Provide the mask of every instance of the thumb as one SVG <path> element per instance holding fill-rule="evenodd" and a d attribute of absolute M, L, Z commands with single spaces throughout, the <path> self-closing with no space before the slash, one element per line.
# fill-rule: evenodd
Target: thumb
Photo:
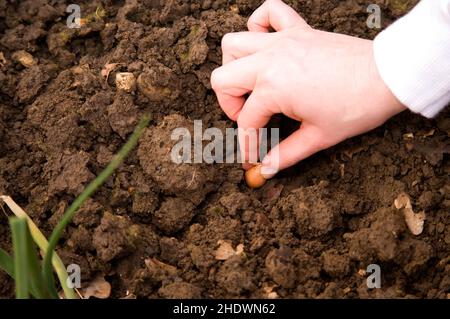
<path fill-rule="evenodd" d="M 247 24 L 249 31 L 256 32 L 269 32 L 270 26 L 276 31 L 280 31 L 294 27 L 299 27 L 301 26 L 308 27 L 308 25 L 302 17 L 292 8 L 280 0 L 266 0 L 251 16 Z"/>
<path fill-rule="evenodd" d="M 306 124 L 302 124 L 302 127 L 272 149 L 266 156 L 262 162 L 261 173 L 267 180 L 273 177 L 280 171 L 294 165 L 300 161 L 327 147 L 319 130 L 319 129 L 313 126 L 309 126 Z"/>

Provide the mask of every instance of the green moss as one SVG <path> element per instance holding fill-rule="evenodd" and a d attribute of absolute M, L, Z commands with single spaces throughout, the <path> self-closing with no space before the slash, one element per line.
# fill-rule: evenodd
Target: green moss
<path fill-rule="evenodd" d="M 410 11 L 414 5 L 415 6 L 418 2 L 418 0 L 389 0 L 388 4 L 389 8 L 393 11 L 394 14 L 398 15 L 402 15 Z"/>
<path fill-rule="evenodd" d="M 222 207 L 218 206 L 216 208 L 215 206 L 212 210 L 213 213 L 219 217 L 222 217 L 224 212 L 224 209 Z"/>
<path fill-rule="evenodd" d="M 180 60 L 185 61 L 189 59 L 189 52 L 182 52 L 179 54 Z"/>

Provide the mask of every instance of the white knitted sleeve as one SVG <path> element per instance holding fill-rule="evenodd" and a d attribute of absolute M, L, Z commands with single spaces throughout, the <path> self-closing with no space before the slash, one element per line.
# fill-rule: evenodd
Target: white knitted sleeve
<path fill-rule="evenodd" d="M 374 54 L 376 63 L 382 78 L 397 98 L 412 111 L 427 117 L 433 117 L 450 102 L 450 0 L 422 0 L 411 12 L 394 23 L 376 37 L 374 43 Z"/>

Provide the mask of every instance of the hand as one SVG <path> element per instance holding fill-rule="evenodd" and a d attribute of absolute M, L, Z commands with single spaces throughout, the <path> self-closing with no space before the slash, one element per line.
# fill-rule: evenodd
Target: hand
<path fill-rule="evenodd" d="M 372 41 L 344 35 L 314 30 L 291 8 L 279 0 L 268 0 L 252 14 L 248 22 L 249 32 L 243 32 L 227 34 L 222 40 L 223 66 L 213 71 L 211 82 L 221 107 L 228 117 L 238 123 L 238 127 L 244 130 L 263 128 L 274 114 L 281 113 L 293 119 L 301 122 L 301 127 L 269 152 L 263 161 L 262 173 L 268 178 L 273 177 L 278 171 L 291 166 L 317 152 L 337 144 L 346 139 L 371 130 L 383 124 L 386 120 L 405 109 L 381 79 L 374 61 Z M 241 152 L 245 160 L 251 157 L 252 150 L 241 147 Z M 240 142 L 245 138 L 243 134 L 239 136 Z M 270 26 L 276 31 L 269 34 Z"/>

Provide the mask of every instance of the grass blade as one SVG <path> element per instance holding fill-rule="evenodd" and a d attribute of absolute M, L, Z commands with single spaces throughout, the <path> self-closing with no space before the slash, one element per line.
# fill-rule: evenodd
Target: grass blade
<path fill-rule="evenodd" d="M 36 225 L 26 213 L 11 197 L 7 196 L 0 196 L 0 198 L 11 210 L 17 217 L 21 217 L 27 219 L 29 229 L 32 237 L 35 242 L 38 246 L 40 250 L 45 252 L 48 246 L 48 241 Z M 67 280 L 68 276 L 67 273 L 66 268 L 59 256 L 55 253 L 52 259 L 52 264 L 55 269 L 56 273 L 63 289 L 66 299 L 77 299 L 78 297 L 72 288 L 67 286 Z"/>
<path fill-rule="evenodd" d="M 7 252 L 0 248 L 0 269 L 4 270 L 8 275 L 14 279 L 14 262 Z"/>
<path fill-rule="evenodd" d="M 27 227 L 27 222 L 25 218 L 12 217 L 10 220 L 10 225 L 12 234 L 12 238 L 14 253 L 14 272 L 16 288 L 16 299 L 29 299 L 29 283 L 28 260 L 28 253 L 26 245 L 28 228 Z"/>
<path fill-rule="evenodd" d="M 48 297 L 48 294 L 46 292 L 45 283 L 42 276 L 41 265 L 39 260 L 35 243 L 34 243 L 29 230 L 28 226 L 27 224 L 26 241 L 26 246 L 28 258 L 28 267 L 30 282 L 30 288 L 34 293 L 35 297 L 39 299 L 43 299 Z"/>
<path fill-rule="evenodd" d="M 57 244 L 65 228 L 71 221 L 73 217 L 79 208 L 113 173 L 120 165 L 128 154 L 137 144 L 140 136 L 149 122 L 148 116 L 144 116 L 130 138 L 104 170 L 96 177 L 75 200 L 67 210 L 61 220 L 53 231 L 49 239 L 49 244 L 45 254 L 43 265 L 43 276 L 49 290 L 54 289 L 54 280 L 52 272 L 51 263 L 52 257 Z"/>
<path fill-rule="evenodd" d="M 0 248 L 0 269 L 2 269 L 14 280 L 15 280 L 14 271 L 14 262 L 12 257 L 10 257 L 8 253 L 4 250 Z M 38 294 L 34 291 L 32 287 L 31 286 L 30 291 L 30 292 L 33 297 L 38 298 Z"/>

